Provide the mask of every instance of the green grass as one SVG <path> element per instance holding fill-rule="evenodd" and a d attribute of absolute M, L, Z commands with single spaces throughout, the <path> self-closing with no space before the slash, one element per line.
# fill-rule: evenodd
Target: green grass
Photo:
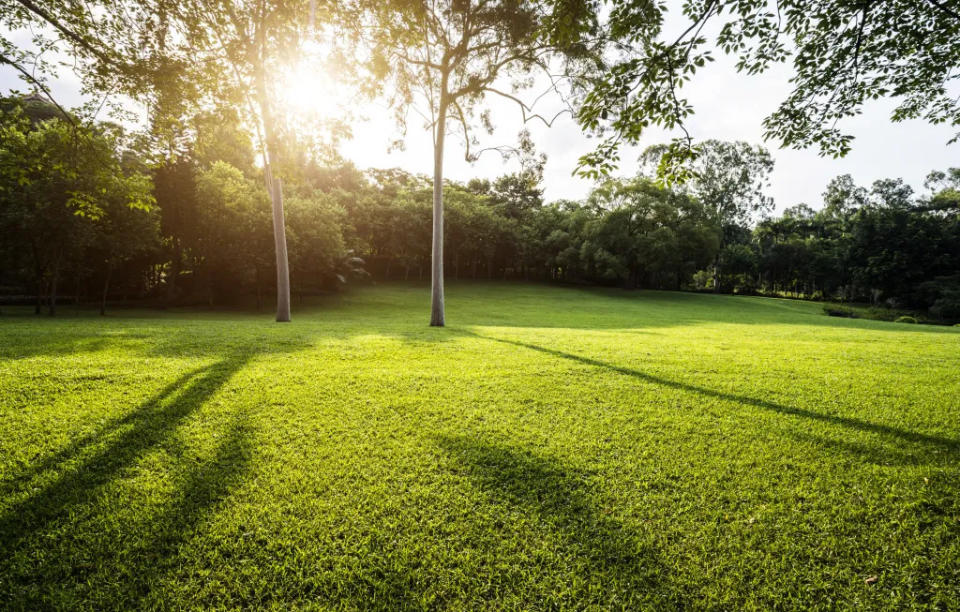
<path fill-rule="evenodd" d="M 54 320 L 6 312 L 0 320 L 0 609 L 276 608 L 449 609 L 930 608 L 960 607 L 960 329 L 829 318 L 820 304 L 758 298 L 509 285 L 454 285 L 448 288 L 448 328 L 427 328 L 429 294 L 423 286 L 388 285 L 301 307 L 290 325 L 274 324 L 268 314 L 134 311 L 103 318 L 78 313 Z"/>

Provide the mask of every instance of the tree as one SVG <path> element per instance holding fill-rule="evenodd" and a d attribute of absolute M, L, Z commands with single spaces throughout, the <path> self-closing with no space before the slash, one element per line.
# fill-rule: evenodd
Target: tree
<path fill-rule="evenodd" d="M 764 193 L 769 186 L 769 177 L 775 163 L 768 151 L 759 145 L 753 146 L 745 142 L 729 142 L 709 140 L 702 143 L 699 156 L 690 164 L 688 179 L 677 188 L 692 195 L 701 201 L 716 221 L 721 231 L 720 250 L 729 244 L 737 230 L 757 220 L 758 216 L 772 209 L 774 201 Z M 663 168 L 665 161 L 670 154 L 668 145 L 658 145 L 646 150 L 643 157 L 648 166 Z M 714 263 L 714 288 L 719 291 L 721 276 L 721 263 L 719 256 Z"/>
<path fill-rule="evenodd" d="M 517 96 L 526 83 L 515 79 L 513 91 L 503 91 L 501 77 L 524 77 L 538 68 L 551 75 L 550 62 L 557 51 L 564 51 L 569 59 L 588 57 L 584 45 L 568 43 L 574 36 L 549 40 L 540 35 L 555 16 L 544 11 L 544 5 L 534 2 L 510 0 L 442 0 L 428 2 L 371 2 L 367 6 L 371 21 L 369 43 L 372 49 L 373 80 L 377 88 L 389 81 L 393 87 L 391 99 L 398 111 L 398 119 L 405 123 L 407 107 L 416 102 L 422 103 L 419 111 L 433 135 L 434 157 L 433 186 L 431 326 L 444 326 L 443 221 L 443 163 L 448 121 L 457 125 L 464 139 L 467 159 L 476 159 L 471 147 L 479 144 L 472 134 L 472 122 L 478 107 L 489 93 L 519 104 L 524 121 L 538 118 L 548 125 L 553 121 L 535 114 L 532 106 Z M 491 128 L 489 115 L 484 113 L 479 116 L 484 127 Z M 586 28 L 584 22 L 576 21 L 577 33 Z M 558 87 L 558 80 L 551 78 L 551 89 Z"/>
<path fill-rule="evenodd" d="M 50 316 L 56 313 L 59 283 L 65 270 L 80 261 L 85 250 L 98 240 L 98 231 L 110 233 L 104 224 L 119 223 L 120 213 L 116 208 L 123 206 L 148 210 L 153 206 L 149 179 L 141 173 L 124 171 L 121 162 L 121 149 L 114 131 L 107 126 L 90 126 L 73 124 L 57 117 L 33 123 L 22 113 L 22 107 L 14 105 L 13 110 L 0 114 L 0 206 L 6 223 L 14 229 L 13 234 L 23 241 L 31 262 L 39 312 L 41 295 L 46 291 Z"/>
<path fill-rule="evenodd" d="M 684 135 L 669 146 L 661 171 L 683 177 L 684 162 L 696 155 L 696 148 L 683 123 L 695 111 L 680 89 L 713 59 L 708 24 L 716 26 L 712 44 L 737 58 L 737 70 L 751 74 L 763 72 L 775 64 L 792 62 L 792 91 L 774 112 L 764 120 L 765 137 L 794 148 L 817 147 L 822 155 L 843 156 L 851 149 L 852 136 L 842 132 L 837 123 L 858 113 L 866 101 L 889 97 L 898 100 L 891 120 L 918 119 L 960 127 L 960 100 L 951 87 L 960 76 L 960 10 L 955 2 L 936 0 L 811 1 L 807 0 L 689 0 L 680 8 L 687 26 L 675 39 L 664 38 L 663 26 L 666 3 L 645 0 L 614 5 L 605 24 L 606 36 L 620 48 L 628 48 L 595 85 L 576 115 L 582 127 L 593 133 L 611 132 L 596 150 L 581 159 L 581 169 L 588 174 L 607 173 L 616 165 L 621 143 L 638 143 L 649 125 L 681 129 Z M 581 6 L 580 0 L 554 0 L 558 6 Z M 586 7 L 599 11 L 603 3 L 587 3 Z"/>
<path fill-rule="evenodd" d="M 824 210 L 833 216 L 842 216 L 857 210 L 865 206 L 868 200 L 868 193 L 864 188 L 857 186 L 849 174 L 845 174 L 834 178 L 828 184 L 823 194 Z"/>
<path fill-rule="evenodd" d="M 647 178 L 638 177 L 628 180 L 612 179 L 605 181 L 592 191 L 587 200 L 588 206 L 601 213 L 587 225 L 582 253 L 602 280 L 621 282 L 630 287 L 678 288 L 687 277 L 714 257 L 718 249 L 719 233 L 715 221 L 702 203 L 686 195 L 659 187 Z"/>
<path fill-rule="evenodd" d="M 236 294 L 243 285 L 243 281 L 253 277 L 259 282 L 259 270 L 263 259 L 256 254 L 265 252 L 262 238 L 268 235 L 270 209 L 263 192 L 238 169 L 223 161 L 217 161 L 196 175 L 197 218 L 193 239 L 190 244 L 192 252 L 202 260 L 201 265 L 205 282 L 208 302 L 213 303 L 215 295 Z"/>
<path fill-rule="evenodd" d="M 159 226 L 152 182 L 145 173 L 134 171 L 114 174 L 111 181 L 111 188 L 98 197 L 104 212 L 96 221 L 95 235 L 93 249 L 101 257 L 103 268 L 103 286 L 99 314 L 104 315 L 113 277 L 118 267 L 139 256 L 155 254 L 159 249 Z M 137 203 L 134 207 L 131 202 Z"/>
<path fill-rule="evenodd" d="M 277 279 L 277 322 L 290 322 L 290 284 L 280 162 L 280 135 L 283 128 L 283 118 L 277 102 L 276 81 L 272 76 L 278 73 L 283 63 L 294 58 L 305 34 L 310 35 L 304 28 L 312 9 L 307 2 L 284 2 L 280 0 L 219 0 L 215 2 L 181 2 L 174 14 L 189 33 L 189 44 L 186 51 L 192 55 L 192 67 L 208 72 L 213 69 L 228 76 L 235 92 L 256 128 L 263 165 L 264 180 L 271 204 Z M 158 7 L 158 14 L 168 14 L 162 2 Z"/>

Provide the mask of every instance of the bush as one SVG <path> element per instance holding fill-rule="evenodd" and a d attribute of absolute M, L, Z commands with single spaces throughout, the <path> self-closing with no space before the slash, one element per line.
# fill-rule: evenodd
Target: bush
<path fill-rule="evenodd" d="M 918 323 L 917 319 L 911 316 L 900 316 L 893 322 L 900 323 L 916 324 Z"/>
<path fill-rule="evenodd" d="M 849 308 L 841 306 L 829 305 L 823 307 L 823 312 L 829 316 L 837 317 L 854 318 L 857 316 L 855 311 Z"/>

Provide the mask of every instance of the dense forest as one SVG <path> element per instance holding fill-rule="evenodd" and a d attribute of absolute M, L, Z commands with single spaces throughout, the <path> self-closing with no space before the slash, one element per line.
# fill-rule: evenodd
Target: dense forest
<path fill-rule="evenodd" d="M 744 143 L 707 142 L 691 181 L 665 188 L 652 179 L 661 149 L 648 149 L 634 177 L 600 180 L 585 200 L 544 203 L 538 167 L 492 180 L 444 183 L 447 279 L 514 279 L 584 283 L 624 287 L 752 293 L 850 301 L 923 311 L 935 320 L 960 321 L 960 168 L 931 172 L 921 195 L 898 179 L 879 180 L 866 189 L 844 175 L 827 184 L 821 203 L 793 205 L 777 216 L 763 190 L 773 163 L 764 149 Z M 179 156 L 159 155 L 142 138 L 108 122 L 81 127 L 39 97 L 12 96 L 3 99 L 0 120 L 0 286 L 4 303 L 34 303 L 37 312 L 55 313 L 58 302 L 106 304 L 142 300 L 155 305 L 269 303 L 274 286 L 270 201 L 248 136 L 229 113 L 200 115 L 193 120 L 190 141 Z M 300 150 L 282 168 L 293 297 L 335 290 L 342 284 L 383 280 L 424 280 L 430 277 L 432 179 L 398 170 L 359 170 L 332 155 L 313 155 Z"/>

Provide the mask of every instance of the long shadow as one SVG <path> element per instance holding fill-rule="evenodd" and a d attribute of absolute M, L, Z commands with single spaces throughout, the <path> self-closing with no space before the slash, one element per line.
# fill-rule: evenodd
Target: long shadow
<path fill-rule="evenodd" d="M 99 584 L 118 585 L 122 591 L 110 597 L 122 609 L 154 609 L 163 607 L 164 601 L 155 599 L 154 589 L 162 588 L 164 582 L 176 579 L 179 549 L 194 537 L 199 526 L 243 479 L 250 468 L 253 449 L 252 425 L 246 414 L 242 413 L 235 416 L 223 440 L 218 446 L 212 457 L 202 464 L 191 467 L 178 485 L 176 498 L 160 515 L 151 519 L 154 529 L 154 536 L 142 542 L 127 555 L 136 563 L 114 563 L 112 567 L 101 568 Z M 126 579 L 121 581 L 111 580 L 112 576 L 121 571 Z"/>
<path fill-rule="evenodd" d="M 852 417 L 824 414 L 800 408 L 779 404 L 771 401 L 719 391 L 691 384 L 659 377 L 637 370 L 604 362 L 599 360 L 520 341 L 486 336 L 472 332 L 476 337 L 492 341 L 521 347 L 615 372 L 641 380 L 663 386 L 758 408 L 769 411 L 818 421 L 841 426 L 860 431 L 889 436 L 908 442 L 943 447 L 953 451 L 960 450 L 960 440 L 915 432 L 888 425 L 875 423 Z"/>
<path fill-rule="evenodd" d="M 163 441 L 184 421 L 203 406 L 253 355 L 246 352 L 233 354 L 213 364 L 182 375 L 124 417 L 111 422 L 30 468 L 14 480 L 17 491 L 4 491 L 4 497 L 20 492 L 24 497 L 6 508 L 0 519 L 0 573 L 4 578 L 0 587 L 0 601 L 7 600 L 12 608 L 36 609 L 50 606 L 48 589 L 67 590 L 86 582 L 82 577 L 96 573 L 98 567 L 108 567 L 122 547 L 118 542 L 97 541 L 96 521 L 106 518 L 96 515 L 83 518 L 88 508 L 102 502 L 99 494 L 124 475 L 137 460 Z M 236 479 L 242 464 L 224 463 L 223 457 L 247 456 L 241 449 L 244 427 L 236 427 L 216 453 L 220 459 L 193 469 L 179 491 L 181 500 L 170 507 L 166 524 L 174 533 L 181 533 L 201 516 L 201 510 L 213 504 Z M 71 564 L 70 555 L 90 558 L 90 548 L 99 550 L 90 569 Z M 43 480 L 42 475 L 56 471 L 56 476 Z M 140 558 L 146 558 L 149 547 L 145 547 Z M 137 557 L 125 557 L 132 565 Z M 150 574 L 146 572 L 139 581 L 147 580 Z"/>
<path fill-rule="evenodd" d="M 109 420 L 94 431 L 74 438 L 61 449 L 29 465 L 11 477 L 0 487 L 0 496 L 6 497 L 24 486 L 25 481 L 30 480 L 49 470 L 55 469 L 83 454 L 85 450 L 110 436 L 115 432 L 127 426 L 135 425 L 149 415 L 151 411 L 187 385 L 192 380 L 211 367 L 207 366 L 191 370 L 181 375 L 135 409 L 123 416 Z"/>
<path fill-rule="evenodd" d="M 638 542 L 637 536 L 616 520 L 608 516 L 591 496 L 587 482 L 588 476 L 553 459 L 519 448 L 458 435 L 437 435 L 437 442 L 483 491 L 511 507 L 518 507 L 547 524 L 550 533 L 562 535 L 561 544 L 565 548 L 560 557 L 574 560 L 568 571 L 575 572 L 584 590 L 575 599 L 602 609 L 611 605 L 621 609 L 634 609 L 651 606 L 656 609 L 683 607 L 681 602 L 670 596 L 665 580 L 670 575 L 669 565 L 662 560 L 652 544 Z"/>

